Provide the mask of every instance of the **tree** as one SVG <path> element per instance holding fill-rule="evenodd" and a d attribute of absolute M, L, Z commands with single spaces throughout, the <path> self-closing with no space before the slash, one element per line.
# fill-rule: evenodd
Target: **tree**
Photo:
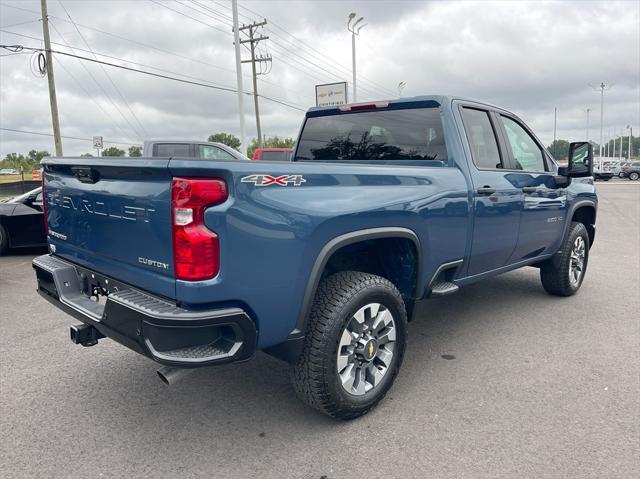
<path fill-rule="evenodd" d="M 81 158 L 92 158 L 93 156 L 93 155 L 89 153 L 85 153 L 80 155 Z"/>
<path fill-rule="evenodd" d="M 43 151 L 30 150 L 27 156 L 34 164 L 39 164 L 40 162 L 43 158 L 51 156 L 51 155 L 48 151 L 42 150 Z"/>
<path fill-rule="evenodd" d="M 239 151 L 241 144 L 240 139 L 234 135 L 221 132 L 219 133 L 213 134 L 208 137 L 208 142 L 215 142 L 224 144 Z"/>
<path fill-rule="evenodd" d="M 559 139 L 551 143 L 546 149 L 553 155 L 555 159 L 559 161 L 568 159 L 569 149 L 569 141 Z"/>
<path fill-rule="evenodd" d="M 142 148 L 139 146 L 132 146 L 128 149 L 128 153 L 129 157 L 141 157 L 142 155 Z"/>
<path fill-rule="evenodd" d="M 103 150 L 102 155 L 103 156 L 118 157 L 123 156 L 125 155 L 125 151 L 120 149 L 116 147 L 110 147 Z"/>
<path fill-rule="evenodd" d="M 6 168 L 12 168 L 18 170 L 18 171 L 29 172 L 39 167 L 38 162 L 34 161 L 27 157 L 22 154 L 13 153 L 9 153 L 1 163 L 0 161 L 0 166 Z"/>
<path fill-rule="evenodd" d="M 13 168 L 19 170 L 20 166 L 26 161 L 25 155 L 14 153 L 10 153 L 0 162 L 0 166 L 4 168 Z"/>
<path fill-rule="evenodd" d="M 290 148 L 293 146 L 294 142 L 293 138 L 290 138 L 274 136 L 272 137 L 266 137 L 263 141 L 263 148 Z M 258 142 L 257 138 L 253 138 L 247 150 L 247 156 L 252 159 L 254 151 L 258 148 Z"/>

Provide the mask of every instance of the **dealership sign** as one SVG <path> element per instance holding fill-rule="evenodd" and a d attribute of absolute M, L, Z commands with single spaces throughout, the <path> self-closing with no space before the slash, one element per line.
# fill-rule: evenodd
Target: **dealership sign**
<path fill-rule="evenodd" d="M 316 106 L 330 106 L 343 105 L 348 103 L 347 96 L 347 82 L 341 82 L 337 83 L 317 85 L 315 88 L 316 92 Z"/>

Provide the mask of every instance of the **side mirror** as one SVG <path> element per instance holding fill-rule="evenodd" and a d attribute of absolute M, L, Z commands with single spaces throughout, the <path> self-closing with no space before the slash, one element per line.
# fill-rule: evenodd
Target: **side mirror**
<path fill-rule="evenodd" d="M 570 144 L 567 170 L 565 174 L 569 177 L 586 177 L 593 176 L 593 148 L 590 142 L 574 142 Z"/>

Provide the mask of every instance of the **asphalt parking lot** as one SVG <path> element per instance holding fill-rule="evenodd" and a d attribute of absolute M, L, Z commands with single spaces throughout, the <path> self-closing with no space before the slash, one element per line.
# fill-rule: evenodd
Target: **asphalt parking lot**
<path fill-rule="evenodd" d="M 322 416 L 295 400 L 285 364 L 262 353 L 246 363 L 198 371 L 174 386 L 168 387 L 156 377 L 156 364 L 108 340 L 91 349 L 73 345 L 68 338 L 68 326 L 75 322 L 37 296 L 30 263 L 36 251 L 0 258 L 0 477 L 110 477 L 403 478 L 564 477 L 623 478 L 640 477 L 640 297 L 640 183 L 598 183 L 600 198 L 597 235 L 584 284 L 577 296 L 561 299 L 545 294 L 535 268 L 526 268 L 467 287 L 456 295 L 421 303 L 418 320 L 411 324 L 409 348 L 398 380 L 383 404 L 366 416 L 351 422 L 339 422 Z"/>

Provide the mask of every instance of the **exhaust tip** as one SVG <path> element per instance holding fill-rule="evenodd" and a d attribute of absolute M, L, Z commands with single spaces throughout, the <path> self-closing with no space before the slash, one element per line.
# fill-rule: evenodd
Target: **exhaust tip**
<path fill-rule="evenodd" d="M 182 368 L 176 367 L 164 366 L 156 371 L 161 381 L 167 385 L 173 385 L 182 379 L 196 370 L 192 368 Z"/>
<path fill-rule="evenodd" d="M 160 379 L 164 384 L 169 385 L 170 385 L 170 381 L 168 379 L 163 373 L 162 369 L 161 369 L 157 371 L 157 374 Z"/>

